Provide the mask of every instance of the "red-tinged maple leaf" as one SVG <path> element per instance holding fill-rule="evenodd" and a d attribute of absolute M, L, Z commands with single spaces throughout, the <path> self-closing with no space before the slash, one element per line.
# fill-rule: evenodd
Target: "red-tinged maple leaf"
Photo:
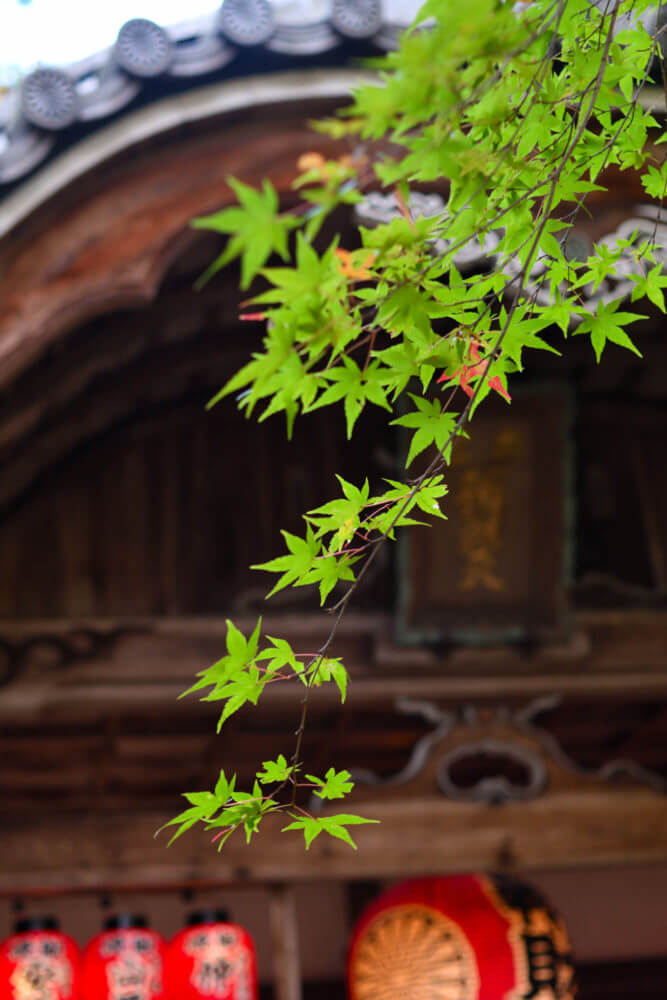
<path fill-rule="evenodd" d="M 469 342 L 469 353 L 472 359 L 475 364 L 479 364 L 483 359 L 479 352 L 478 345 L 478 341 L 473 338 Z"/>
<path fill-rule="evenodd" d="M 460 386 L 468 397 L 472 398 L 473 394 L 473 390 L 467 379 L 475 377 L 482 373 L 478 370 L 478 365 L 471 366 L 462 364 L 461 368 L 457 369 L 454 374 L 450 375 L 443 373 L 437 381 L 440 382 L 456 379 L 458 376 Z"/>
<path fill-rule="evenodd" d="M 437 381 L 442 382 L 458 378 L 460 386 L 469 398 L 473 397 L 474 390 L 469 384 L 471 379 L 482 376 L 486 368 L 487 359 L 480 354 L 477 340 L 471 339 L 468 346 L 468 352 L 474 364 L 464 364 L 451 375 L 443 373 Z M 498 375 L 488 379 L 488 384 L 491 389 L 497 392 L 511 403 L 511 396 L 502 384 Z"/>
<path fill-rule="evenodd" d="M 262 321 L 267 318 L 266 314 L 262 312 L 258 312 L 256 313 L 247 313 L 239 315 L 240 320 L 247 321 Z"/>
<path fill-rule="evenodd" d="M 511 397 L 507 389 L 503 386 L 499 376 L 497 375 L 488 379 L 488 384 L 490 388 L 498 393 L 502 396 L 509 402 L 511 402 Z M 478 342 L 474 339 L 470 341 L 469 352 L 475 364 L 475 368 L 478 368 L 484 361 L 478 350 Z"/>
<path fill-rule="evenodd" d="M 494 390 L 502 396 L 509 402 L 511 402 L 511 397 L 508 391 L 502 384 L 499 376 L 496 375 L 488 380 L 488 384 L 491 389 Z"/>

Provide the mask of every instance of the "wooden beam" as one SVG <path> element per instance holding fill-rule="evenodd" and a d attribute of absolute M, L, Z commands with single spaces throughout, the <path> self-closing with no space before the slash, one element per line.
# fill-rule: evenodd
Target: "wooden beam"
<path fill-rule="evenodd" d="M 556 693 L 569 698 L 612 697 L 639 700 L 652 696 L 664 698 L 667 694 L 667 674 L 650 671 L 638 671 L 635 675 L 615 674 L 589 676 L 585 674 L 565 675 L 554 672 L 539 674 L 533 677 L 509 676 L 504 679 L 471 676 L 401 678 L 353 679 L 346 702 L 348 707 L 359 708 L 370 706 L 380 709 L 388 709 L 400 698 L 456 702 L 491 699 L 504 701 L 526 699 Z M 213 706 L 205 709 L 194 697 L 176 704 L 185 687 L 182 683 L 168 682 L 163 684 L 99 683 L 68 688 L 45 681 L 41 684 L 13 685 L 2 692 L 0 703 L 0 725 L 29 726 L 48 718 L 52 722 L 95 722 L 110 713 L 120 712 L 126 717 L 177 711 L 183 718 L 191 716 L 215 718 L 219 711 Z M 283 710 L 298 704 L 299 689 L 288 681 L 265 692 L 263 706 L 266 711 Z M 312 691 L 311 704 L 323 709 L 339 705 L 340 697 L 337 691 L 325 687 Z"/>
<path fill-rule="evenodd" d="M 667 612 L 625 611 L 578 613 L 572 643 L 523 653 L 508 644 L 491 648 L 461 648 L 444 657 L 432 651 L 389 645 L 393 622 L 389 616 L 354 614 L 345 619 L 337 637 L 337 654 L 342 656 L 352 676 L 347 705 L 391 706 L 397 698 L 462 700 L 479 699 L 525 699 L 556 692 L 569 697 L 622 697 L 632 699 L 667 695 Z M 191 618 L 95 619 L 3 623 L 0 636 L 7 649 L 23 650 L 21 673 L 1 690 L 0 724 L 17 726 L 47 717 L 52 721 L 94 721 L 110 712 L 122 711 L 124 715 L 175 709 L 177 697 L 203 667 L 219 658 L 226 632 L 225 618 Z M 326 636 L 330 622 L 326 615 L 288 615 L 265 618 L 264 631 L 292 639 L 297 649 L 316 649 Z M 270 686 L 262 699 L 266 711 L 278 713 L 295 702 L 295 688 L 289 683 Z M 86 628 L 99 637 L 92 641 L 90 655 L 73 655 L 70 662 L 60 662 L 63 647 L 78 641 Z M 323 707 L 339 703 L 338 693 L 329 685 L 313 691 L 313 703 Z M 202 705 L 193 697 L 179 702 L 178 713 L 202 715 Z M 255 623 L 235 615 L 236 625 L 250 631 Z M 50 648 L 56 657 L 52 665 L 48 658 Z"/>
<path fill-rule="evenodd" d="M 618 784 L 591 790 L 552 792 L 530 802 L 492 807 L 431 798 L 398 799 L 367 804 L 355 802 L 355 811 L 380 820 L 379 824 L 353 828 L 358 850 L 320 834 L 306 853 L 301 836 L 279 833 L 285 820 L 271 816 L 248 847 L 241 835 L 229 840 L 219 855 L 206 836 L 192 830 L 167 850 L 165 833 L 155 840 L 152 833 L 170 817 L 163 814 L 101 814 L 82 819 L 81 815 L 45 820 L 30 826 L 14 824 L 8 816 L 3 822 L 0 879 L 0 895 L 50 891 L 86 891 L 133 886 L 150 888 L 339 879 L 362 880 L 404 877 L 428 872 L 506 869 L 518 871 L 667 861 L 667 800 L 649 790 Z"/>
<path fill-rule="evenodd" d="M 273 954 L 275 996 L 277 1000 L 301 1000 L 301 980 L 297 922 L 294 892 L 290 886 L 281 884 L 271 887 L 270 894 L 269 913 Z"/>
<path fill-rule="evenodd" d="M 196 135 L 182 129 L 140 151 L 127 149 L 103 170 L 92 171 L 74 189 L 63 192 L 21 227 L 21 238 L 10 236 L 0 242 L 0 379 L 5 385 L 45 351 L 56 338 L 88 319 L 109 311 L 146 304 L 155 296 L 165 272 L 192 238 L 189 228 L 191 218 L 214 211 L 235 200 L 225 180 L 230 174 L 256 186 L 268 176 L 279 192 L 294 197 L 291 187 L 299 154 L 312 149 L 314 138 L 307 119 L 329 111 L 342 102 L 338 100 L 300 100 L 273 107 L 270 122 L 260 112 L 231 119 L 223 129 L 219 119 L 201 124 Z M 334 155 L 342 146 L 320 136 L 316 146 L 326 155 Z"/>

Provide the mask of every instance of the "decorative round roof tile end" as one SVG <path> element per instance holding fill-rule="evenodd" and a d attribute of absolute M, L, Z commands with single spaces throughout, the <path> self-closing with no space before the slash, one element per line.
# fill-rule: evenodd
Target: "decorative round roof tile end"
<path fill-rule="evenodd" d="M 128 21 L 120 28 L 114 48 L 114 57 L 117 64 L 130 75 L 144 79 L 160 76 L 169 69 L 173 58 L 173 45 L 165 29 L 149 19 L 137 18 Z"/>
<path fill-rule="evenodd" d="M 379 32 L 383 25 L 382 6 L 382 0 L 333 0 L 331 16 L 331 24 L 342 36 L 352 39 L 364 39 L 372 37 Z"/>
<path fill-rule="evenodd" d="M 67 128 L 78 118 L 79 104 L 74 82 L 66 72 L 53 68 L 39 68 L 28 74 L 24 79 L 21 90 L 21 109 L 27 121 L 40 128 L 55 131 Z"/>
<path fill-rule="evenodd" d="M 255 46 L 265 44 L 273 35 L 275 28 L 275 23 L 272 6 L 269 0 L 223 0 L 218 16 L 218 26 L 220 31 L 228 41 L 239 46 Z"/>

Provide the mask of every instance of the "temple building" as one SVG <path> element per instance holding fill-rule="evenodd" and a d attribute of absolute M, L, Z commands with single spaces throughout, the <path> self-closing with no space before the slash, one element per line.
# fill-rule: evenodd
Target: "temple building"
<path fill-rule="evenodd" d="M 280 1000 L 345 997 L 345 951 L 360 913 L 382 890 L 404 879 L 484 874 L 526 882 L 550 899 L 568 926 L 583 1000 L 663 1000 L 667 981 L 667 354 L 664 315 L 649 301 L 632 333 L 644 357 L 611 347 L 599 366 L 583 336 L 532 362 L 511 405 L 490 401 L 452 465 L 448 520 L 412 532 L 369 573 L 335 645 L 352 676 L 347 703 L 326 685 L 314 691 L 303 753 L 314 773 L 345 766 L 357 779 L 349 807 L 382 822 L 357 829 L 358 851 L 321 836 L 309 848 L 271 824 L 247 847 L 241 835 L 218 853 L 207 835 L 193 830 L 172 845 L 154 832 L 182 808 L 181 792 L 212 788 L 221 767 L 248 783 L 260 763 L 288 750 L 298 718 L 298 692 L 289 684 L 267 689 L 258 708 L 237 714 L 216 737 L 217 706 L 178 696 L 222 651 L 228 618 L 250 631 L 261 613 L 268 634 L 289 636 L 299 649 L 317 649 L 330 624 L 313 594 L 284 592 L 264 603 L 265 578 L 248 568 L 279 553 L 280 529 L 299 530 L 301 513 L 330 498 L 336 471 L 351 480 L 400 476 L 405 441 L 370 412 L 348 443 L 342 414 L 320 411 L 297 422 L 291 443 L 280 421 L 246 422 L 230 400 L 206 412 L 205 403 L 254 348 L 257 330 L 239 321 L 238 270 L 232 264 L 198 292 L 193 286 L 222 243 L 189 222 L 234 202 L 229 176 L 257 185 L 267 176 L 289 208 L 300 153 L 341 154 L 343 145 L 310 130 L 309 122 L 344 105 L 354 84 L 371 74 L 362 61 L 392 49 L 418 4 L 399 0 L 225 0 L 218 10 L 171 27 L 138 17 L 123 23 L 109 48 L 72 64 L 32 67 L 0 100 L 0 936 L 18 920 L 49 913 L 83 945 L 113 913 L 140 912 L 164 936 L 176 935 L 193 909 L 224 908 L 256 940 L 262 995 Z M 594 243 L 648 231 L 667 247 L 667 226 L 635 177 L 610 171 L 571 240 L 584 257 Z M 356 211 L 367 226 L 397 211 L 392 194 L 370 189 Z M 461 268 L 482 267 L 495 251 L 492 237 L 486 246 L 463 248 Z M 621 266 L 617 280 L 588 291 L 592 300 L 632 291 Z M 666 100 L 657 74 L 645 97 L 663 126 Z M 333 220 L 345 247 L 354 239 L 355 218 L 341 209 Z M 443 191 L 416 193 L 421 212 L 440 211 Z"/>

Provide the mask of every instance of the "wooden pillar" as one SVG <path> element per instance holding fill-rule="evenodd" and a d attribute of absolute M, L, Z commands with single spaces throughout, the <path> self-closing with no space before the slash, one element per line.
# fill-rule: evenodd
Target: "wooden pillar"
<path fill-rule="evenodd" d="M 280 884 L 272 887 L 270 891 L 270 921 L 273 955 L 275 996 L 276 1000 L 301 1000 L 301 980 L 296 913 L 294 891 L 291 886 Z"/>

